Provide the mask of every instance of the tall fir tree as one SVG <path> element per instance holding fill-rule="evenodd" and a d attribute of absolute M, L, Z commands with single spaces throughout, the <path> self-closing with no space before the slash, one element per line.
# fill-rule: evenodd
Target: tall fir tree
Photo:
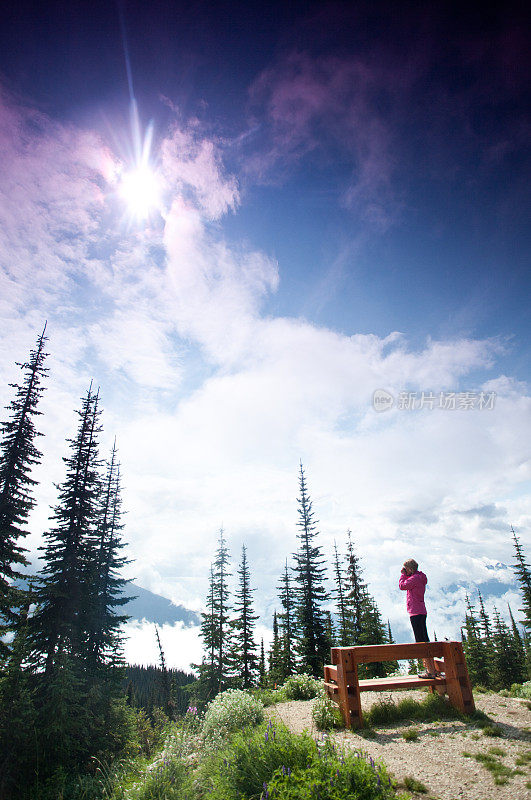
<path fill-rule="evenodd" d="M 92 548 L 98 557 L 92 562 L 93 578 L 93 606 L 88 609 L 89 649 L 89 661 L 94 668 L 103 667 L 123 667 L 123 652 L 121 626 L 129 619 L 127 615 L 118 613 L 118 610 L 128 602 L 130 598 L 123 595 L 123 588 L 127 582 L 121 575 L 121 571 L 128 561 L 121 553 L 125 545 L 121 538 L 121 532 L 124 526 L 121 521 L 122 511 L 120 464 L 117 459 L 117 450 L 115 441 L 108 463 L 93 538 Z M 117 672 L 117 679 L 121 680 L 121 673 Z"/>
<path fill-rule="evenodd" d="M 216 668 L 215 663 L 218 634 L 216 608 L 214 564 L 210 564 L 209 585 L 205 611 L 201 614 L 200 636 L 203 642 L 203 655 L 201 664 L 195 665 L 199 674 L 199 693 L 200 699 L 205 700 L 211 699 L 216 691 Z"/>
<path fill-rule="evenodd" d="M 66 479 L 59 488 L 59 501 L 51 517 L 56 523 L 45 535 L 43 578 L 37 592 L 37 610 L 32 619 L 31 635 L 37 659 L 48 674 L 53 670 L 57 658 L 64 653 L 68 658 L 58 658 L 61 664 L 70 666 L 74 660 L 87 658 L 90 632 L 87 628 L 91 610 L 94 605 L 94 564 L 98 557 L 94 547 L 94 537 L 98 514 L 101 488 L 100 469 L 101 463 L 98 451 L 98 437 L 101 431 L 98 393 L 94 394 L 90 387 L 78 413 L 79 423 L 76 438 L 68 440 L 72 454 L 64 459 L 66 467 Z"/>
<path fill-rule="evenodd" d="M 175 711 L 175 704 L 173 699 L 171 682 L 166 665 L 165 657 L 159 633 L 158 627 L 155 626 L 156 639 L 159 652 L 159 659 L 161 683 L 161 687 L 164 699 L 164 710 L 167 716 L 171 719 L 173 719 Z"/>
<path fill-rule="evenodd" d="M 382 619 L 381 614 L 374 599 L 369 593 L 367 588 L 365 588 L 362 604 L 361 625 L 361 632 L 357 644 L 366 645 L 385 644 L 387 639 L 387 631 Z M 389 673 L 394 671 L 394 662 L 375 662 L 365 665 L 361 672 L 370 678 L 384 677 Z"/>
<path fill-rule="evenodd" d="M 492 624 L 484 606 L 483 598 L 481 593 L 478 589 L 478 600 L 479 604 L 478 621 L 479 626 L 482 636 L 486 643 L 491 643 L 492 639 Z"/>
<path fill-rule="evenodd" d="M 516 563 L 513 568 L 520 586 L 523 604 L 520 610 L 525 617 L 520 621 L 530 635 L 531 633 L 531 570 L 527 562 L 521 545 L 512 525 L 511 530 L 515 551 L 515 559 Z"/>
<path fill-rule="evenodd" d="M 266 670 L 265 656 L 264 641 L 262 637 L 260 647 L 260 652 L 258 669 L 259 673 L 259 684 L 261 687 L 265 687 L 267 681 Z"/>
<path fill-rule="evenodd" d="M 301 667 L 316 676 L 322 674 L 323 666 L 329 655 L 330 643 L 326 634 L 326 625 L 323 605 L 329 599 L 324 583 L 325 568 L 321 547 L 315 544 L 318 535 L 317 524 L 307 489 L 304 469 L 301 461 L 300 467 L 299 482 L 298 514 L 299 518 L 297 525 L 299 529 L 297 536 L 301 543 L 295 557 L 294 575 L 297 625 L 297 651 Z"/>
<path fill-rule="evenodd" d="M 247 550 L 244 544 L 242 548 L 241 559 L 237 572 L 238 578 L 238 584 L 235 594 L 233 607 L 234 617 L 231 622 L 232 630 L 232 641 L 231 658 L 235 681 L 239 688 L 247 689 L 256 685 L 258 672 L 257 653 L 257 647 L 254 639 L 255 625 L 258 615 L 254 614 L 253 607 L 252 589 L 250 583 L 250 572 L 247 557 Z"/>
<path fill-rule="evenodd" d="M 278 619 L 276 609 L 273 616 L 273 638 L 269 652 L 269 662 L 268 681 L 269 685 L 277 685 L 282 683 L 284 678 L 282 660 L 282 640 L 279 631 Z"/>
<path fill-rule="evenodd" d="M 471 683 L 476 686 L 479 685 L 489 689 L 491 682 L 492 649 L 489 642 L 483 641 L 481 625 L 470 599 L 467 594 L 466 601 L 465 630 L 466 634 L 463 638 L 463 647 L 467 662 Z"/>
<path fill-rule="evenodd" d="M 280 584 L 277 588 L 279 592 L 279 597 L 283 610 L 278 616 L 280 629 L 281 647 L 281 663 L 282 681 L 294 674 L 295 668 L 295 661 L 293 651 L 293 640 L 295 632 L 294 605 L 288 563 L 286 558 L 284 573 L 282 575 Z"/>
<path fill-rule="evenodd" d="M 361 565 L 360 559 L 356 554 L 350 529 L 347 532 L 347 560 L 348 564 L 347 569 L 348 581 L 350 585 L 350 590 L 347 595 L 347 600 L 348 622 L 347 629 L 350 633 L 350 639 L 349 644 L 355 646 L 361 643 L 366 593 L 367 588 L 365 583 L 362 578 L 363 571 Z"/>
<path fill-rule="evenodd" d="M 7 407 L 11 417 L 0 425 L 1 440 L 0 447 L 0 659 L 8 657 L 9 649 L 4 637 L 16 627 L 20 608 L 24 603 L 24 594 L 14 586 L 14 581 L 20 577 L 20 568 L 28 564 L 24 549 L 19 542 L 28 533 L 25 529 L 29 514 L 34 505 L 33 491 L 36 481 L 31 475 L 32 469 L 41 461 L 41 454 L 35 444 L 35 439 L 42 434 L 35 427 L 35 417 L 42 413 L 37 409 L 44 389 L 42 382 L 48 371 L 44 364 L 46 356 L 45 348 L 46 340 L 46 324 L 27 362 L 17 364 L 24 373 L 22 382 L 9 385 L 15 390 L 15 397 Z"/>
<path fill-rule="evenodd" d="M 218 546 L 210 574 L 210 582 L 207 603 L 207 610 L 202 614 L 201 635 L 203 639 L 203 650 L 204 654 L 202 662 L 198 667 L 202 698 L 206 700 L 229 686 L 231 674 L 230 667 L 231 635 L 230 607 L 229 605 L 230 593 L 228 585 L 229 574 L 229 552 L 227 547 L 223 528 L 219 530 Z"/>
<path fill-rule="evenodd" d="M 523 676 L 522 680 L 527 680 L 527 664 L 525 643 L 514 617 L 510 606 L 508 603 L 508 610 L 511 623 L 511 628 L 515 649 L 517 659 Z"/>
<path fill-rule="evenodd" d="M 492 635 L 493 649 L 492 672 L 492 684 L 495 689 L 509 689 L 513 683 L 521 683 L 524 679 L 523 666 L 519 658 L 519 654 L 515 640 L 506 624 L 501 618 L 495 606 L 493 613 L 494 618 Z"/>
<path fill-rule="evenodd" d="M 347 584 L 347 571 L 342 567 L 336 542 L 334 540 L 334 569 L 335 589 L 334 594 L 336 601 L 337 616 L 338 620 L 337 634 L 337 638 L 339 646 L 348 646 L 352 641 L 352 613 L 346 596 L 348 591 Z"/>

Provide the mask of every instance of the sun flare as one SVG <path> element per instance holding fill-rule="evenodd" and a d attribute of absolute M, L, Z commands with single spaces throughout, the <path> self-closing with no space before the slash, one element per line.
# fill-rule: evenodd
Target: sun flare
<path fill-rule="evenodd" d="M 132 216 L 140 220 L 145 219 L 160 205 L 160 182 L 155 172 L 148 166 L 143 165 L 124 174 L 121 179 L 119 193 L 126 203 Z"/>

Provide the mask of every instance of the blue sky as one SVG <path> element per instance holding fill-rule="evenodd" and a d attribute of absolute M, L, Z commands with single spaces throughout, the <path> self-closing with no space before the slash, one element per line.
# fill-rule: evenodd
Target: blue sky
<path fill-rule="evenodd" d="M 298 463 L 304 461 L 327 556 L 351 527 L 377 601 L 395 629 L 408 634 L 395 577 L 404 558 L 415 556 L 431 578 L 430 615 L 440 635 L 456 636 L 463 613 L 463 590 L 444 586 L 490 579 L 493 564 L 512 560 L 508 525 L 515 524 L 525 546 L 530 542 L 529 250 L 528 47 L 520 4 L 505 4 L 487 13 L 445 4 L 413 4 L 399 14 L 391 3 L 246 4 L 216 3 L 37 4 L 24 2 L 10 5 L 0 35 L 0 208 L 2 231 L 0 242 L 0 401 L 9 402 L 8 383 L 47 318 L 51 376 L 44 404 L 44 456 L 28 547 L 36 554 L 62 471 L 65 438 L 72 434 L 74 410 L 92 378 L 101 386 L 106 448 L 117 435 L 125 480 L 126 532 L 136 582 L 197 610 L 206 596 L 206 581 L 219 527 L 224 524 L 234 559 L 245 541 L 255 579 L 262 634 L 268 636 L 281 566 L 294 549 Z M 129 180 L 136 168 L 131 121 L 132 87 L 143 141 L 153 129 L 148 171 L 156 185 L 148 214 L 134 215 Z M 443 392 L 474 392 L 474 409 L 400 409 L 400 392 Z M 371 402 L 376 389 L 391 391 L 395 406 L 379 415 Z M 145 652 L 150 633 L 135 631 L 130 653 Z M 186 652 L 198 659 L 196 632 L 186 632 Z M 494 408 L 478 408 L 480 393 L 495 398 Z"/>

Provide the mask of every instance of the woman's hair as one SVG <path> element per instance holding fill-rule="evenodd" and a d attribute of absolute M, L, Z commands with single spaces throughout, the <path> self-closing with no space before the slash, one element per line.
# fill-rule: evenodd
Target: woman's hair
<path fill-rule="evenodd" d="M 413 571 L 413 572 L 417 571 L 418 567 L 418 563 L 413 559 L 408 560 L 404 562 L 404 567 Z"/>

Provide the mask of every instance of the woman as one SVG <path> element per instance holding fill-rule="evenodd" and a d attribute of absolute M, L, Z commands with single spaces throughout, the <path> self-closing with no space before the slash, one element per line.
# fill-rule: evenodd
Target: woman
<path fill-rule="evenodd" d="M 416 642 L 429 642 L 429 638 L 426 625 L 427 612 L 424 600 L 425 589 L 427 582 L 427 577 L 423 572 L 418 570 L 418 563 L 413 559 L 408 559 L 403 565 L 399 581 L 399 588 L 407 592 L 406 606 L 410 619 Z M 423 661 L 426 672 L 419 674 L 420 678 L 432 678 L 438 675 L 433 658 L 425 658 Z"/>

